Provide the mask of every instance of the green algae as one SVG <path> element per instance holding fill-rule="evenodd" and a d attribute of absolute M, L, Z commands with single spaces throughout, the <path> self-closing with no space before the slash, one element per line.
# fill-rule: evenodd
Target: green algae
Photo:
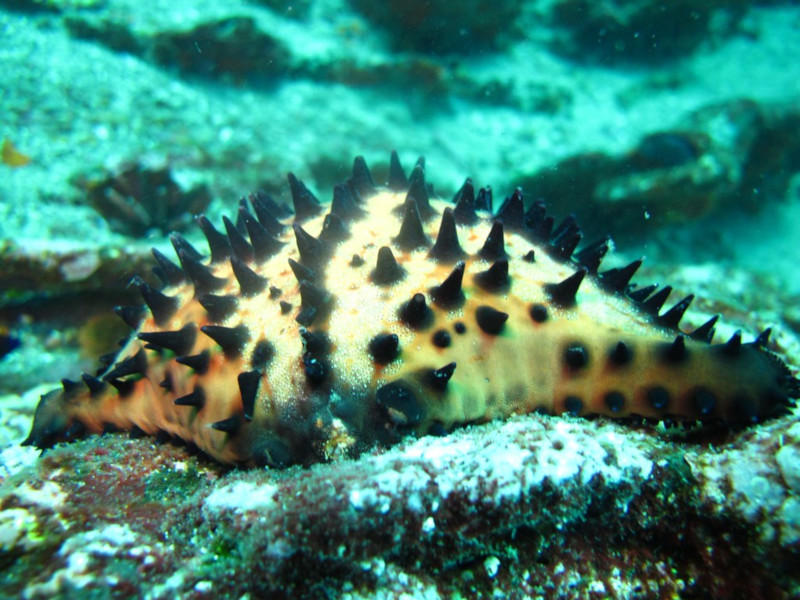
<path fill-rule="evenodd" d="M 182 470 L 172 470 L 156 471 L 144 479 L 145 489 L 143 497 L 145 501 L 171 501 L 176 502 L 194 494 L 203 484 L 207 479 L 192 466 Z"/>

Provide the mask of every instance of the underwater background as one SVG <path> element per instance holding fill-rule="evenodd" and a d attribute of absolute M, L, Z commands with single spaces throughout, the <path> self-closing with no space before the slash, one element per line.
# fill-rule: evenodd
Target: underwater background
<path fill-rule="evenodd" d="M 258 188 L 289 204 L 286 172 L 293 172 L 325 201 L 333 185 L 348 176 L 355 156 L 364 156 L 377 182 L 385 182 L 392 149 L 408 169 L 420 156 L 437 195 L 450 199 L 467 177 L 494 190 L 496 202 L 520 186 L 527 202 L 543 201 L 558 218 L 574 212 L 589 241 L 611 234 L 616 247 L 606 267 L 647 257 L 638 279 L 671 283 L 678 298 L 692 292 L 702 299 L 688 315 L 695 324 L 721 312 L 720 338 L 742 328 L 748 338 L 772 326 L 774 347 L 795 370 L 800 363 L 800 5 L 794 1 L 488 0 L 249 0 L 0 0 L 0 143 L 0 597 L 69 597 L 79 589 L 96 597 L 205 597 L 788 598 L 800 596 L 800 429 L 796 415 L 700 444 L 602 422 L 535 418 L 491 424 L 428 443 L 441 445 L 437 460 L 421 457 L 413 442 L 354 461 L 278 473 L 229 472 L 168 444 L 100 435 L 44 455 L 22 447 L 39 395 L 92 365 L 125 331 L 110 307 L 137 301 L 130 277 L 149 272 L 153 245 L 170 256 L 169 231 L 202 240 L 191 216 L 203 212 L 215 222 L 235 212 L 239 198 Z M 515 471 L 511 436 L 520 447 L 538 448 L 542 472 Z M 547 453 L 554 438 L 567 449 L 559 457 Z M 441 492 L 413 477 L 426 471 Z M 435 520 L 417 508 L 437 505 Z"/>

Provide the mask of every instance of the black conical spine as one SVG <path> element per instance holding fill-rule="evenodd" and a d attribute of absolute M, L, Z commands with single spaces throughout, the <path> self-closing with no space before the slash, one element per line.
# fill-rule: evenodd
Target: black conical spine
<path fill-rule="evenodd" d="M 689 337 L 694 340 L 704 342 L 710 344 L 714 335 L 716 322 L 718 321 L 720 315 L 714 315 L 701 325 L 689 334 Z"/>
<path fill-rule="evenodd" d="M 204 350 L 198 354 L 193 355 L 176 357 L 176 362 L 185 366 L 192 368 L 196 373 L 201 375 L 207 372 L 210 362 L 210 354 L 208 350 Z"/>
<path fill-rule="evenodd" d="M 289 183 L 291 195 L 294 208 L 296 222 L 318 215 L 322 210 L 322 206 L 318 200 L 308 189 L 302 181 L 298 180 L 292 172 L 287 175 Z"/>
<path fill-rule="evenodd" d="M 453 375 L 456 368 L 456 362 L 452 362 L 438 369 L 432 369 L 426 373 L 426 383 L 435 389 L 440 391 L 444 391 Z"/>
<path fill-rule="evenodd" d="M 223 321 L 237 310 L 238 303 L 236 297 L 231 295 L 224 295 L 206 294 L 199 297 L 198 301 L 206 310 L 211 321 Z"/>
<path fill-rule="evenodd" d="M 666 301 L 672 290 L 672 287 L 667 285 L 656 292 L 642 303 L 642 309 L 646 312 L 655 317 L 658 317 L 659 312 Z"/>
<path fill-rule="evenodd" d="M 611 240 L 608 236 L 585 247 L 573 255 L 573 259 L 580 265 L 583 266 L 591 273 L 596 273 L 604 257 L 607 253 L 611 244 Z"/>
<path fill-rule="evenodd" d="M 170 240 L 177 255 L 183 252 L 192 259 L 198 261 L 203 260 L 203 255 L 189 242 L 178 233 L 174 232 L 169 235 Z"/>
<path fill-rule="evenodd" d="M 664 313 L 660 315 L 657 319 L 658 324 L 675 330 L 679 325 L 680 321 L 694 299 L 694 295 L 688 295 L 677 303 Z"/>
<path fill-rule="evenodd" d="M 365 199 L 370 197 L 375 194 L 377 190 L 376 185 L 365 160 L 362 156 L 357 156 L 354 160 L 352 172 L 352 182 L 360 197 Z"/>
<path fill-rule="evenodd" d="M 242 206 L 239 213 L 247 231 L 253 250 L 254 257 L 257 262 L 262 262 L 279 251 L 283 244 L 270 233 Z"/>
<path fill-rule="evenodd" d="M 171 261 L 165 255 L 155 248 L 151 251 L 156 261 L 157 265 L 153 270 L 165 286 L 172 286 L 177 285 L 184 281 L 185 275 L 182 269 Z"/>
<path fill-rule="evenodd" d="M 447 307 L 457 305 L 463 302 L 465 298 L 462 287 L 463 276 L 465 269 L 465 265 L 464 261 L 459 261 L 448 277 L 438 286 L 434 287 L 431 291 L 431 295 L 435 303 Z"/>
<path fill-rule="evenodd" d="M 164 325 L 175 313 L 180 305 L 179 300 L 174 297 L 168 296 L 156 290 L 137 276 L 132 279 L 132 283 L 137 287 L 145 303 L 150 310 L 157 325 Z"/>
<path fill-rule="evenodd" d="M 243 418 L 247 421 L 252 421 L 254 415 L 255 405 L 262 373 L 259 369 L 240 373 L 237 378 L 241 396 L 243 408 Z"/>
<path fill-rule="evenodd" d="M 427 305 L 425 297 L 422 293 L 417 293 L 407 302 L 402 305 L 399 312 L 400 318 L 409 326 L 413 328 L 421 328 L 427 326 L 432 319 L 432 311 Z"/>
<path fill-rule="evenodd" d="M 241 325 L 234 327 L 228 327 L 212 325 L 201 326 L 201 331 L 215 341 L 222 349 L 225 355 L 229 357 L 235 357 L 239 356 L 244 345 L 250 337 L 247 327 L 245 325 Z"/>
<path fill-rule="evenodd" d="M 106 383 L 94 376 L 84 373 L 82 375 L 82 379 L 89 391 L 91 396 L 96 396 L 102 393 L 106 387 Z"/>
<path fill-rule="evenodd" d="M 249 297 L 257 295 L 264 290 L 268 282 L 266 278 L 261 276 L 251 269 L 243 262 L 235 257 L 231 257 L 231 261 L 232 271 L 239 284 L 242 296 Z"/>
<path fill-rule="evenodd" d="M 587 272 L 585 268 L 582 267 L 572 275 L 559 283 L 546 285 L 546 290 L 553 301 L 563 306 L 570 306 L 575 303 L 578 290 Z"/>
<path fill-rule="evenodd" d="M 407 200 L 412 198 L 416 202 L 421 218 L 426 219 L 431 216 L 434 212 L 430 205 L 428 188 L 425 179 L 424 167 L 419 162 L 415 166 L 409 179 L 409 183 L 407 195 Z"/>
<path fill-rule="evenodd" d="M 205 215 L 199 215 L 194 219 L 200 227 L 207 240 L 208 245 L 211 253 L 211 263 L 217 263 L 226 260 L 231 254 L 231 248 L 227 237 L 218 231 L 208 219 Z"/>
<path fill-rule="evenodd" d="M 310 281 L 316 281 L 318 277 L 317 271 L 311 268 L 301 264 L 289 257 L 288 262 L 290 267 L 298 282 L 303 280 Z"/>
<path fill-rule="evenodd" d="M 238 416 L 235 415 L 228 418 L 212 423 L 211 427 L 216 430 L 230 434 L 234 434 L 241 428 L 241 422 Z"/>
<path fill-rule="evenodd" d="M 496 214 L 495 218 L 501 221 L 507 226 L 521 228 L 524 224 L 524 205 L 523 194 L 521 188 L 517 188 L 510 196 L 506 198 Z"/>
<path fill-rule="evenodd" d="M 385 285 L 394 283 L 403 279 L 405 275 L 405 271 L 397 262 L 391 250 L 388 246 L 382 246 L 378 252 L 376 268 L 372 272 L 372 281 L 380 285 Z"/>
<path fill-rule="evenodd" d="M 119 362 L 107 373 L 103 376 L 103 380 L 107 381 L 131 375 L 137 375 L 144 374 L 147 369 L 147 357 L 144 349 L 140 349 L 136 354 L 127 358 Z"/>
<path fill-rule="evenodd" d="M 140 305 L 134 306 L 127 305 L 129 306 L 115 306 L 113 310 L 127 325 L 133 329 L 138 329 L 139 326 L 144 318 L 146 312 L 145 307 Z"/>
<path fill-rule="evenodd" d="M 331 297 L 327 291 L 306 280 L 302 280 L 299 284 L 299 288 L 301 299 L 301 309 L 295 319 L 300 324 L 306 327 L 310 326 L 320 311 L 321 311 L 330 303 Z"/>
<path fill-rule="evenodd" d="M 204 265 L 198 260 L 192 258 L 181 249 L 178 255 L 184 270 L 188 275 L 194 286 L 196 295 L 201 295 L 219 289 L 227 284 L 227 279 L 216 277 L 210 269 Z"/>
<path fill-rule="evenodd" d="M 228 217 L 223 217 L 223 220 L 227 235 L 233 255 L 244 262 L 251 262 L 255 257 L 255 253 L 252 247 L 232 221 Z"/>
<path fill-rule="evenodd" d="M 475 281 L 481 287 L 488 290 L 500 290 L 506 288 L 509 283 L 509 263 L 507 259 L 502 259 L 495 262 L 485 271 L 480 272 L 475 275 Z"/>
<path fill-rule="evenodd" d="M 643 259 L 639 259 L 632 262 L 626 266 L 621 268 L 614 268 L 599 274 L 599 281 L 604 288 L 609 291 L 620 292 L 624 292 L 627 288 L 631 280 L 635 273 L 643 263 Z"/>
<path fill-rule="evenodd" d="M 138 334 L 138 338 L 161 349 L 166 349 L 178 354 L 184 354 L 192 349 L 196 339 L 196 326 L 190 322 L 179 330 L 169 331 L 144 332 Z"/>
<path fill-rule="evenodd" d="M 401 192 L 407 190 L 408 186 L 408 180 L 399 159 L 397 152 L 393 150 L 391 153 L 390 160 L 388 182 L 388 188 L 395 192 Z"/>
<path fill-rule="evenodd" d="M 474 224 L 479 220 L 475 210 L 475 192 L 473 183 L 471 179 L 467 178 L 462 186 L 456 194 L 453 200 L 455 204 L 454 215 L 456 222 L 460 224 L 470 225 Z"/>
<path fill-rule="evenodd" d="M 188 394 L 175 399 L 173 403 L 179 406 L 186 406 L 198 408 L 198 409 L 203 407 L 205 403 L 205 396 L 203 388 L 197 385 L 192 392 Z"/>
<path fill-rule="evenodd" d="M 506 257 L 504 241 L 504 230 L 503 223 L 499 221 L 495 221 L 492 226 L 484 244 L 478 254 L 482 258 L 486 260 L 497 260 Z"/>
<path fill-rule="evenodd" d="M 440 261 L 454 261 L 463 257 L 465 254 L 459 243 L 457 229 L 452 208 L 449 207 L 444 209 L 436 241 L 429 254 L 433 258 Z"/>
<path fill-rule="evenodd" d="M 261 191 L 257 191 L 249 196 L 251 204 L 258 220 L 262 227 L 272 236 L 279 236 L 283 231 L 285 227 L 278 219 L 272 207 L 276 207 L 277 203 L 265 192 Z"/>
<path fill-rule="evenodd" d="M 395 243 L 403 250 L 410 251 L 428 244 L 428 240 L 424 232 L 419 210 L 417 202 L 412 198 L 408 198 L 405 202 L 403 212 L 403 216 L 400 230 L 398 234 L 394 239 Z"/>
<path fill-rule="evenodd" d="M 357 205 L 352 193 L 346 184 L 335 184 L 333 190 L 333 197 L 330 210 L 331 214 L 335 214 L 347 223 L 358 217 L 361 212 Z"/>
<path fill-rule="evenodd" d="M 308 233 L 299 224 L 294 224 L 293 228 L 295 235 L 296 243 L 302 264 L 313 268 L 321 266 L 329 254 L 329 249 L 328 245 Z"/>

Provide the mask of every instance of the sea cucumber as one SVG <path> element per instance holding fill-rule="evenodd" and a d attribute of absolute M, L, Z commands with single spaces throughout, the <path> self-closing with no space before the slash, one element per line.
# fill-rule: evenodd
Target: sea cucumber
<path fill-rule="evenodd" d="M 135 277 L 145 305 L 116 308 L 133 331 L 118 353 L 102 360 L 98 370 L 41 397 L 27 443 L 44 449 L 57 442 L 111 429 L 179 438 L 224 463 L 242 466 L 308 464 L 394 442 L 404 434 L 445 434 L 456 426 L 531 412 L 749 424 L 787 411 L 800 394 L 800 385 L 783 361 L 767 349 L 769 329 L 748 343 L 737 333 L 724 343 L 712 343 L 716 316 L 690 333 L 678 328 L 692 295 L 661 311 L 672 288 L 630 284 L 641 261 L 599 272 L 599 266 L 610 246 L 609 237 L 581 247 L 582 233 L 572 216 L 557 224 L 540 203 L 525 206 L 521 189 L 514 190 L 494 211 L 491 188 L 476 190 L 468 178 L 451 203 L 434 197 L 421 160 L 408 178 L 393 152 L 387 186 L 377 186 L 363 158 L 356 158 L 350 179 L 334 187 L 332 202 L 323 204 L 292 174 L 288 175 L 294 209 L 292 214 L 261 191 L 240 202 L 236 220 L 224 219 L 224 234 L 202 214 L 195 219 L 208 241 L 207 256 L 178 234 L 170 235 L 180 264 L 153 250 L 161 290 Z"/>

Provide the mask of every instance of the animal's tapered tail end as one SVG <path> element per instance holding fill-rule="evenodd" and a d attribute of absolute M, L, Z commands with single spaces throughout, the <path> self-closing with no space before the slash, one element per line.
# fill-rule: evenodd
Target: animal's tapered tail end
<path fill-rule="evenodd" d="M 70 426 L 70 418 L 66 409 L 65 391 L 61 389 L 55 389 L 42 395 L 35 411 L 32 427 L 29 436 L 22 442 L 22 446 L 33 446 L 43 450 L 51 447 L 56 443 L 66 438 L 66 433 Z"/>

